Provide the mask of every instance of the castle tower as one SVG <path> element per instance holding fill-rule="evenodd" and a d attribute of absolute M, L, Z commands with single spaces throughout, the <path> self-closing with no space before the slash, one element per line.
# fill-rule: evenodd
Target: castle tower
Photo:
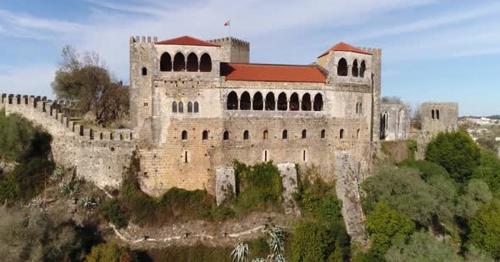
<path fill-rule="evenodd" d="M 221 47 L 221 62 L 234 63 L 249 63 L 250 53 L 250 43 L 242 40 L 231 37 L 225 37 L 227 38 L 222 38 L 210 40 L 208 42 L 216 44 Z"/>

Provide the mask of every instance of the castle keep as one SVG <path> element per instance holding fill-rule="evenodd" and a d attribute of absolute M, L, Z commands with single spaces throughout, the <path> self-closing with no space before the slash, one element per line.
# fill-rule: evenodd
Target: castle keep
<path fill-rule="evenodd" d="M 250 44 L 233 38 L 227 38 L 205 41 L 186 36 L 162 41 L 149 38 L 131 37 L 130 42 L 130 98 L 132 126 L 141 148 L 141 166 L 143 170 L 143 189 L 150 194 L 158 195 L 173 186 L 214 191 L 216 167 L 231 166 L 233 159 L 250 164 L 262 161 L 272 161 L 276 163 L 296 163 L 301 165 L 318 167 L 328 180 L 333 180 L 335 171 L 334 160 L 337 151 L 348 151 L 366 166 L 370 155 L 371 143 L 379 137 L 380 60 L 382 52 L 378 49 L 357 48 L 344 43 L 335 45 L 317 58 L 313 65 L 249 64 Z"/>

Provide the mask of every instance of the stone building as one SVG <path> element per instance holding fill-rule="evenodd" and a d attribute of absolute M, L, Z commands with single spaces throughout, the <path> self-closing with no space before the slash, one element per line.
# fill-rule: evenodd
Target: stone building
<path fill-rule="evenodd" d="M 410 112 L 408 106 L 403 103 L 395 102 L 391 103 L 387 103 L 383 102 L 380 108 L 380 139 L 390 141 L 403 140 L 408 139 L 410 132 L 410 125 L 411 121 L 410 116 Z"/>
<path fill-rule="evenodd" d="M 454 131 L 458 129 L 458 103 L 438 103 L 429 102 L 421 104 L 419 111 L 421 121 L 422 131 L 425 134 L 433 134 L 437 133 L 442 132 Z"/>
<path fill-rule="evenodd" d="M 186 36 L 162 41 L 148 37 L 131 37 L 130 42 L 130 94 L 131 118 L 135 137 L 140 141 L 141 167 L 143 171 L 141 183 L 144 191 L 153 195 L 159 195 L 174 186 L 190 189 L 206 189 L 210 192 L 214 192 L 214 182 L 217 167 L 230 166 L 235 159 L 250 165 L 264 160 L 276 163 L 296 163 L 302 165 L 318 167 L 327 180 L 333 180 L 335 167 L 334 160 L 337 151 L 349 151 L 361 167 L 366 167 L 370 158 L 372 142 L 379 139 L 379 117 L 381 49 L 358 48 L 344 43 L 335 45 L 319 56 L 313 65 L 249 64 L 250 44 L 232 37 L 206 41 Z"/>

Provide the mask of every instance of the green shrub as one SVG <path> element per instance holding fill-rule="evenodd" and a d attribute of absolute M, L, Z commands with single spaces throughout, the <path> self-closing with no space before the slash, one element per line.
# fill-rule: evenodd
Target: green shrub
<path fill-rule="evenodd" d="M 12 203 L 16 201 L 26 201 L 37 195 L 43 190 L 46 183 L 54 168 L 53 162 L 49 160 L 51 136 L 33 127 L 30 122 L 16 115 L 5 116 L 4 112 L 0 112 L 0 158 L 18 162 L 13 171 L 0 177 L 0 202 L 5 202 Z"/>
<path fill-rule="evenodd" d="M 135 261 L 133 252 L 129 249 L 125 247 L 120 246 L 115 243 L 104 243 L 93 247 L 90 253 L 85 257 L 85 261 L 88 262 L 130 262 Z"/>
<path fill-rule="evenodd" d="M 409 159 L 415 159 L 415 154 L 418 149 L 418 146 L 417 141 L 413 140 L 407 140 L 407 146 Z"/>
<path fill-rule="evenodd" d="M 425 157 L 427 160 L 438 164 L 445 168 L 456 181 L 461 182 L 465 181 L 472 175 L 473 171 L 480 163 L 480 150 L 476 143 L 472 139 L 465 131 L 457 131 L 459 132 L 443 133 L 439 134 L 428 144 Z"/>
<path fill-rule="evenodd" d="M 119 228 L 127 226 L 128 222 L 128 217 L 127 215 L 120 205 L 119 201 L 115 198 L 107 201 L 101 204 L 100 209 L 100 213 L 105 219 L 113 224 Z"/>
<path fill-rule="evenodd" d="M 487 183 L 492 193 L 498 197 L 500 197 L 500 159 L 494 154 L 488 151 L 482 150 L 481 155 L 480 165 L 473 171 L 473 177 L 481 179 Z"/>
<path fill-rule="evenodd" d="M 469 238 L 471 244 L 483 250 L 489 252 L 496 260 L 500 259 L 500 200 L 496 199 L 487 204 L 480 208 L 472 219 L 470 223 L 470 234 Z"/>
<path fill-rule="evenodd" d="M 252 166 L 248 166 L 239 162 L 235 162 L 235 175 L 237 179 L 237 195 L 235 207 L 239 213 L 243 213 L 256 210 L 281 209 L 282 193 L 283 190 L 281 177 L 277 168 L 270 162 L 260 163 Z"/>
<path fill-rule="evenodd" d="M 452 246 L 447 242 L 437 240 L 432 234 L 425 232 L 415 232 L 410 238 L 408 242 L 401 242 L 394 245 L 389 249 L 385 256 L 386 260 L 389 262 L 414 261 L 462 261 L 461 257 L 458 256 Z"/>
<path fill-rule="evenodd" d="M 412 234 L 415 230 L 415 225 L 409 217 L 396 211 L 383 202 L 378 202 L 373 211 L 368 215 L 366 223 L 366 228 L 373 243 L 371 249 L 373 253 L 372 255 L 381 259 L 389 248 L 395 243 L 402 242 L 406 240 L 408 236 Z"/>
<path fill-rule="evenodd" d="M 406 160 L 408 161 L 404 161 L 399 165 L 401 166 L 410 167 L 418 170 L 421 174 L 422 180 L 423 178 L 426 182 L 430 177 L 437 176 L 448 177 L 450 176 L 446 170 L 441 166 L 435 163 L 429 161 L 419 160 Z"/>

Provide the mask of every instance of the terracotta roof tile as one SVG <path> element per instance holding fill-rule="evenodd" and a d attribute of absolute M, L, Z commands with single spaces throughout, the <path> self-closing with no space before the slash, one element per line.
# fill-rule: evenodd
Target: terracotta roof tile
<path fill-rule="evenodd" d="M 341 42 L 339 43 L 338 43 L 326 51 L 318 57 L 318 58 L 328 54 L 331 51 L 340 51 L 351 52 L 369 55 L 373 55 L 370 52 L 360 49 L 346 43 L 342 42 Z"/>
<path fill-rule="evenodd" d="M 182 45 L 201 46 L 220 46 L 215 44 L 202 40 L 188 36 L 183 36 L 175 38 L 174 38 L 157 42 L 156 43 L 156 44 L 163 45 Z"/>
<path fill-rule="evenodd" d="M 320 68 L 314 65 L 288 65 L 266 64 L 235 63 L 221 63 L 221 75 L 226 77 L 226 80 L 245 81 L 257 81 L 280 82 L 303 82 L 324 83 L 326 80 L 326 76 Z"/>

